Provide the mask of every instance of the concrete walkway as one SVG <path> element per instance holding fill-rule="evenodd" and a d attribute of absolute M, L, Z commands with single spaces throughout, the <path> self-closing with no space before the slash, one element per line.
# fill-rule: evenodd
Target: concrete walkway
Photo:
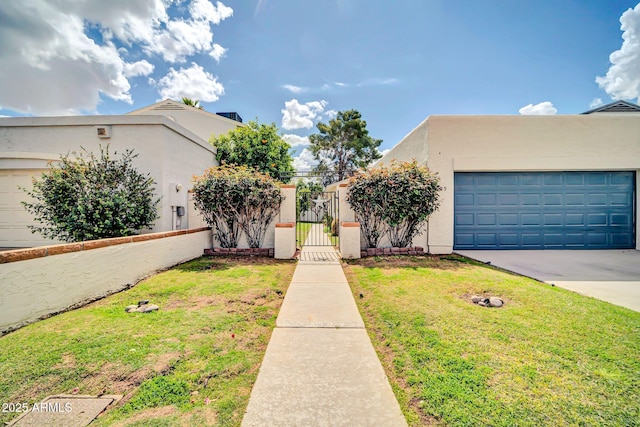
<path fill-rule="evenodd" d="M 406 422 L 366 331 L 334 248 L 330 246 L 305 246 L 283 303 L 243 420 L 242 426 L 407 426 Z"/>
<path fill-rule="evenodd" d="M 324 232 L 324 224 L 319 223 L 317 224 L 313 224 L 310 229 L 303 245 L 304 246 L 333 246 L 327 233 Z"/>

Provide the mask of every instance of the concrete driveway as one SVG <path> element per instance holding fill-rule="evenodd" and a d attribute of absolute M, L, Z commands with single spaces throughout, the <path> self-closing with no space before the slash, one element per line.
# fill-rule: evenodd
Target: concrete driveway
<path fill-rule="evenodd" d="M 640 251 L 628 250 L 541 250 L 534 251 L 520 250 L 518 251 L 455 251 L 460 255 L 493 265 L 504 269 L 589 296 L 640 312 Z"/>

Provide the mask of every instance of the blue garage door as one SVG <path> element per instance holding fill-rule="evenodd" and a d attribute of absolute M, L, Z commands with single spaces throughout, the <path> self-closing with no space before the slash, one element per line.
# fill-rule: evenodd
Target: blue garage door
<path fill-rule="evenodd" d="M 534 173 L 455 173 L 455 206 L 454 249 L 606 249 L 635 247 L 634 224 L 634 196 L 635 172 L 556 172 Z"/>

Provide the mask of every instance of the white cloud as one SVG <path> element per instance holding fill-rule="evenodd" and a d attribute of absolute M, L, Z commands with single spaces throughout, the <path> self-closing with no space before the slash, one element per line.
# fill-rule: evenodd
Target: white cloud
<path fill-rule="evenodd" d="M 296 171 L 308 171 L 312 170 L 314 166 L 316 166 L 318 162 L 316 161 L 311 152 L 308 148 L 305 148 L 298 157 L 294 157 L 293 161 L 293 165 Z"/>
<path fill-rule="evenodd" d="M 341 87 L 348 87 L 349 85 L 345 83 L 339 82 L 335 82 L 335 85 Z"/>
<path fill-rule="evenodd" d="M 202 66 L 192 62 L 191 68 L 181 68 L 177 71 L 171 67 L 167 74 L 158 81 L 159 93 L 163 99 L 179 99 L 186 97 L 206 102 L 214 102 L 218 100 L 220 96 L 224 94 L 224 88 L 217 78 L 204 70 Z"/>
<path fill-rule="evenodd" d="M 519 109 L 519 113 L 522 115 L 553 115 L 557 113 L 557 110 L 550 101 L 545 101 L 535 105 L 529 104 Z"/>
<path fill-rule="evenodd" d="M 304 87 L 297 86 L 289 84 L 286 84 L 282 85 L 283 88 L 295 94 L 303 93 L 308 91 L 308 88 Z"/>
<path fill-rule="evenodd" d="M 328 119 L 332 119 L 336 117 L 338 113 L 336 110 L 330 109 L 332 110 L 329 110 L 324 113 L 324 117 Z"/>
<path fill-rule="evenodd" d="M 95 112 L 101 94 L 116 100 L 132 103 L 130 78 L 150 75 L 155 67 L 150 62 L 136 57 L 139 52 L 133 47 L 138 47 L 152 58 L 158 57 L 170 62 L 184 62 L 188 56 L 198 53 L 211 53 L 214 57 L 221 54 L 221 47 L 213 43 L 212 26 L 231 16 L 232 9 L 219 2 L 214 5 L 208 0 L 191 0 L 183 18 L 170 18 L 166 10 L 171 6 L 183 4 L 183 0 L 85 0 L 81 2 L 70 0 L 45 1 L 41 0 L 23 0 L 19 2 L 0 1 L 0 20 L 11 25 L 0 25 L 0 81 L 12 83 L 0 85 L 0 101 L 6 109 L 32 114 L 76 114 L 81 111 Z M 103 37 L 94 37 L 95 32 L 100 32 Z"/>
<path fill-rule="evenodd" d="M 218 44 L 214 43 L 211 52 L 208 54 L 212 57 L 218 62 L 219 62 L 222 57 L 226 55 L 227 49 Z"/>
<path fill-rule="evenodd" d="M 637 99 L 640 103 L 640 2 L 633 9 L 629 9 L 623 13 L 620 19 L 623 41 L 620 49 L 612 53 L 609 58 L 611 65 L 605 76 L 598 76 L 595 80 L 602 89 L 613 99 Z"/>
<path fill-rule="evenodd" d="M 395 78 L 371 78 L 365 80 L 358 84 L 357 85 L 358 87 L 369 86 L 380 86 L 397 84 L 399 83 L 399 79 Z"/>
<path fill-rule="evenodd" d="M 324 111 L 324 109 L 328 103 L 324 100 L 308 102 L 304 104 L 300 104 L 297 99 L 293 99 L 285 102 L 285 109 L 281 110 L 283 115 L 282 122 L 282 126 L 285 130 L 300 129 L 309 129 L 314 126 L 314 121 L 320 118 Z"/>
<path fill-rule="evenodd" d="M 125 63 L 124 68 L 124 76 L 126 77 L 147 76 L 153 72 L 154 68 L 152 64 L 145 60 L 141 60 L 134 63 Z"/>
<path fill-rule="evenodd" d="M 594 109 L 599 107 L 603 105 L 604 104 L 601 98 L 594 98 L 589 107 L 590 109 Z"/>
<path fill-rule="evenodd" d="M 306 136 L 301 136 L 293 134 L 284 134 L 283 136 L 282 134 L 282 139 L 286 142 L 292 147 L 305 146 L 309 145 L 309 138 Z"/>

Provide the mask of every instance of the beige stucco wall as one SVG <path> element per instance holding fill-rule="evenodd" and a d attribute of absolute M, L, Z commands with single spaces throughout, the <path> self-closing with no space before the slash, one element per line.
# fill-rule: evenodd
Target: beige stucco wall
<path fill-rule="evenodd" d="M 433 253 L 450 253 L 453 248 L 454 204 L 453 184 L 454 172 L 509 171 L 635 170 L 640 175 L 640 115 L 604 113 L 585 115 L 525 116 L 431 116 L 410 133 L 380 161 L 387 164 L 393 159 L 408 161 L 415 159 L 439 174 L 443 188 L 441 208 L 431 218 L 428 232 L 416 238 L 413 244 L 427 248 Z M 637 196 L 636 224 L 640 223 L 637 216 L 640 207 Z M 636 239 L 637 248 L 640 249 L 640 239 Z"/>
<path fill-rule="evenodd" d="M 0 331 L 11 329 L 85 301 L 94 299 L 123 289 L 158 271 L 201 256 L 205 248 L 210 248 L 211 230 L 206 230 L 172 237 L 122 244 L 95 249 L 60 254 L 0 264 L 0 314 Z"/>
<path fill-rule="evenodd" d="M 82 147 L 97 154 L 100 145 L 109 145 L 111 153 L 132 149 L 139 155 L 133 162 L 140 172 L 148 172 L 155 179 L 157 192 L 161 199 L 159 206 L 159 214 L 152 231 L 166 231 L 172 229 L 172 205 L 187 206 L 187 191 L 190 187 L 193 175 L 202 174 L 205 169 L 216 164 L 215 151 L 208 143 L 164 116 L 84 116 L 76 117 L 0 118 L 0 169 L 11 170 L 27 168 L 44 170 L 49 160 L 74 151 L 80 152 Z M 98 138 L 96 126 L 110 126 L 111 138 Z M 35 238 L 32 242 L 13 244 L 1 242 L 0 246 L 21 247 L 43 243 Z M 181 229 L 186 229 L 189 225 L 188 216 L 182 220 Z M 175 184 L 182 184 L 182 190 L 177 193 Z M 0 235 L 0 242 L 9 240 Z"/>

